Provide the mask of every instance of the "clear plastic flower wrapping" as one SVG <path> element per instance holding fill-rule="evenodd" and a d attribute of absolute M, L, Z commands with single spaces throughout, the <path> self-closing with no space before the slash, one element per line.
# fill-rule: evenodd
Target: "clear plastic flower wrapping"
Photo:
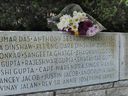
<path fill-rule="evenodd" d="M 105 30 L 106 28 L 91 16 L 83 11 L 83 10 L 79 5 L 75 4 L 71 4 L 69 5 L 68 5 L 57 15 L 47 19 L 48 23 L 48 26 L 53 30 L 51 31 L 56 31 L 60 30 L 65 32 L 65 31 L 74 35 L 76 35 L 75 33 L 79 33 L 77 35 L 84 35 L 88 37 L 94 36 L 95 35 L 99 32 Z M 66 29 L 66 25 L 63 25 L 66 23 L 61 22 L 61 18 L 65 18 L 66 17 L 67 18 L 67 17 L 71 18 L 72 16 L 72 18 L 77 17 L 73 15 L 76 14 L 76 15 L 80 13 L 81 14 L 86 14 L 87 19 L 84 21 L 80 21 L 78 24 L 78 30 L 76 30 L 76 32 L 73 30 L 71 26 L 67 28 Z M 62 28 L 57 25 L 61 24 L 62 23 Z M 66 20 L 66 18 L 65 21 L 66 22 L 69 22 L 67 21 Z"/>

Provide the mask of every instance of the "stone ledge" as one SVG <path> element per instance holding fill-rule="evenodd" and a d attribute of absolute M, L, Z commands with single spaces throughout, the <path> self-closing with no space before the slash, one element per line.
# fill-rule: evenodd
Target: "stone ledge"
<path fill-rule="evenodd" d="M 107 89 L 106 92 L 106 96 L 128 96 L 128 87 L 122 87 L 120 88 L 115 88 Z"/>
<path fill-rule="evenodd" d="M 28 94 L 18 95 L 12 95 L 15 96 L 53 96 L 53 92 L 41 92 L 39 93 Z"/>
<path fill-rule="evenodd" d="M 113 83 L 112 82 L 110 83 L 100 84 L 87 86 L 83 87 L 70 89 L 60 90 L 56 91 L 56 94 L 64 94 L 67 93 L 65 94 L 75 93 L 84 92 L 96 90 L 99 90 L 111 88 L 113 87 Z"/>
<path fill-rule="evenodd" d="M 128 87 L 128 80 L 122 80 L 120 81 L 114 82 L 114 87 Z"/>
<path fill-rule="evenodd" d="M 76 93 L 64 94 L 58 94 L 55 96 L 106 96 L 105 91 L 106 90 L 100 90 L 96 91 L 92 91 L 86 92 Z"/>

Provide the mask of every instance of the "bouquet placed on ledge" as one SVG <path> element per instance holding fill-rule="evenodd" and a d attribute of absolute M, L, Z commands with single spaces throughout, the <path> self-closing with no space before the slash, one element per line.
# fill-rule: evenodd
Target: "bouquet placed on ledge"
<path fill-rule="evenodd" d="M 97 21 L 92 17 L 84 12 L 83 11 L 81 7 L 79 5 L 75 4 L 71 4 L 67 6 L 61 11 L 62 12 L 58 15 L 48 19 L 48 22 L 50 22 L 54 23 L 55 26 L 54 26 L 53 30 L 55 30 L 55 27 L 56 25 L 58 30 L 67 32 L 74 35 L 84 35 L 88 37 L 93 36 L 97 33 L 103 30 L 105 30 L 105 28 Z"/>
<path fill-rule="evenodd" d="M 60 16 L 60 22 L 58 23 L 57 24 L 58 29 L 64 31 L 68 32 L 75 35 L 80 35 L 93 36 L 98 32 L 100 32 L 100 29 L 98 25 L 97 24 L 93 24 L 95 23 L 87 17 L 86 14 L 87 13 L 74 11 L 73 14 L 73 16 L 67 15 L 67 14 L 62 16 L 61 18 Z"/>

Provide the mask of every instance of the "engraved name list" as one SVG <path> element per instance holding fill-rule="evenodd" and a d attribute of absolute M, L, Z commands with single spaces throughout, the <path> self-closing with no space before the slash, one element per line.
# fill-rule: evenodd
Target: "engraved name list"
<path fill-rule="evenodd" d="M 68 88 L 93 84 L 115 81 L 118 79 L 118 52 L 119 48 L 118 41 L 118 35 L 114 34 L 113 35 L 105 33 L 103 34 L 99 34 L 95 37 L 87 38 L 83 36 L 79 36 L 79 37 L 61 33 L 57 32 L 6 32 L 2 33 L 1 31 L 0 36 L 0 94 L 5 95 L 17 94 L 33 92 L 53 90 L 57 89 Z"/>

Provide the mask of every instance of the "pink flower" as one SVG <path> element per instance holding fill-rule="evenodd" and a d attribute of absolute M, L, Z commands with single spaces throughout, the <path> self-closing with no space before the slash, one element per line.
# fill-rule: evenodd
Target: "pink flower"
<path fill-rule="evenodd" d="M 94 25 L 88 29 L 86 33 L 86 37 L 87 35 L 88 37 L 96 35 L 96 33 L 98 33 L 100 31 L 98 25 Z"/>

